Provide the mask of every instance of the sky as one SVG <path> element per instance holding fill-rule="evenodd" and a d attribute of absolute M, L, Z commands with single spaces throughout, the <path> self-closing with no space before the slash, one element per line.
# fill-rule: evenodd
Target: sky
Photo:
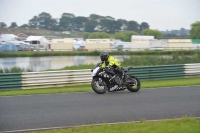
<path fill-rule="evenodd" d="M 200 0 L 0 0 L 0 22 L 5 22 L 9 27 L 12 22 L 17 22 L 18 26 L 27 23 L 34 16 L 38 16 L 41 12 L 46 12 L 51 14 L 53 18 L 60 18 L 63 13 L 71 13 L 76 16 L 80 16 L 89 17 L 90 14 L 97 14 L 103 16 L 110 16 L 116 19 L 125 19 L 129 21 L 132 20 L 139 22 L 137 23 L 147 22 L 150 26 L 151 29 L 164 30 L 180 29 L 181 28 L 190 29 L 191 24 L 197 21 L 200 21 Z"/>

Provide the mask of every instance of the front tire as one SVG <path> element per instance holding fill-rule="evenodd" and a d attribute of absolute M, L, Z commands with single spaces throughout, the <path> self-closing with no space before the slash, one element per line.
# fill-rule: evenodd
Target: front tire
<path fill-rule="evenodd" d="M 133 76 L 129 76 L 128 79 L 129 81 L 129 79 L 134 81 L 133 84 L 130 84 L 126 86 L 129 91 L 132 92 L 136 92 L 140 90 L 141 85 L 140 81 L 137 77 Z"/>
<path fill-rule="evenodd" d="M 107 87 L 104 81 L 100 78 L 95 77 L 92 79 L 91 86 L 93 90 L 94 91 L 98 94 L 103 94 L 107 91 Z"/>

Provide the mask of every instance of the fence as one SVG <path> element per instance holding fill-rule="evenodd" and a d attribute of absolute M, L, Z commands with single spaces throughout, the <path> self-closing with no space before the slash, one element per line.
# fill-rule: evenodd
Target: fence
<path fill-rule="evenodd" d="M 89 83 L 90 83 L 92 78 L 91 75 L 91 70 L 87 69 L 83 70 L 67 70 L 59 71 L 37 72 L 32 72 L 14 73 L 10 73 L 0 74 L 0 90 L 13 89 L 26 89 L 41 88 L 57 86 L 65 86 L 70 84 Z M 178 78 L 182 78 L 187 77 L 185 78 L 200 76 L 200 63 L 195 63 L 197 64 L 186 64 L 172 65 L 152 66 L 134 67 L 127 73 L 130 75 L 134 75 L 138 77 L 141 81 L 148 80 L 167 79 Z"/>
<path fill-rule="evenodd" d="M 148 50 L 152 51 L 155 50 L 170 51 L 186 50 L 200 50 L 200 46 L 196 46 L 198 47 L 157 47 L 141 48 L 105 48 L 91 49 L 87 50 L 89 49 L 80 48 L 74 49 L 75 48 L 69 49 L 28 49 L 30 50 L 21 48 L 20 49 L 19 51 L 61 51 L 59 52 L 68 51 L 85 51 L 83 52 L 90 51 L 105 51 L 103 50 L 111 52 L 114 51 L 142 51 L 146 50 L 144 51 Z"/>
<path fill-rule="evenodd" d="M 151 50 L 149 51 L 153 50 L 151 51 L 155 50 L 170 51 L 185 50 L 200 50 L 200 47 L 151 47 L 147 48 L 105 48 L 91 49 L 87 50 L 89 49 L 80 48 L 82 49 L 57 49 L 55 50 L 51 49 L 47 51 L 105 51 L 103 50 L 107 51 L 111 51 L 109 52 L 116 51 L 138 51 Z"/>

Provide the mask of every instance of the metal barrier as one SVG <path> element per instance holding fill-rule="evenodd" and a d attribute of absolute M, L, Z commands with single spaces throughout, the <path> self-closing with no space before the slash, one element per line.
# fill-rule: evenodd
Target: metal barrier
<path fill-rule="evenodd" d="M 140 80 L 146 80 L 161 79 L 178 78 L 183 78 L 185 76 L 184 71 L 184 64 L 179 64 L 181 65 L 170 65 L 154 66 L 137 67 L 135 67 L 129 71 L 128 75 L 133 75 L 137 76 Z"/>
<path fill-rule="evenodd" d="M 74 85 L 81 83 L 90 83 L 92 78 L 91 75 L 91 70 L 89 69 L 86 69 L 82 70 L 68 70 L 56 71 L 36 72 L 32 72 L 14 73 L 10 73 L 0 74 L 0 90 L 13 89 L 26 89 L 41 88 L 57 86 L 64 86 L 73 84 Z M 190 77 L 195 77 L 200 76 L 200 63 L 195 63 L 197 64 L 188 64 L 170 65 L 154 66 L 150 66 L 134 67 L 127 73 L 130 75 L 134 75 L 138 77 L 141 81 L 148 80 L 166 79 Z"/>
<path fill-rule="evenodd" d="M 184 70 L 185 74 L 185 77 L 196 77 L 200 76 L 200 63 L 197 63 L 193 64 L 185 64 L 184 66 L 185 72 Z"/>

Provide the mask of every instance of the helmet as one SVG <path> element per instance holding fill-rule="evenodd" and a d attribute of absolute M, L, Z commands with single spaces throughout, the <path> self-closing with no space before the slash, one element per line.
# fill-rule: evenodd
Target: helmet
<path fill-rule="evenodd" d="M 102 61 L 106 61 L 108 59 L 109 55 L 107 52 L 102 52 L 100 55 L 101 62 Z"/>

